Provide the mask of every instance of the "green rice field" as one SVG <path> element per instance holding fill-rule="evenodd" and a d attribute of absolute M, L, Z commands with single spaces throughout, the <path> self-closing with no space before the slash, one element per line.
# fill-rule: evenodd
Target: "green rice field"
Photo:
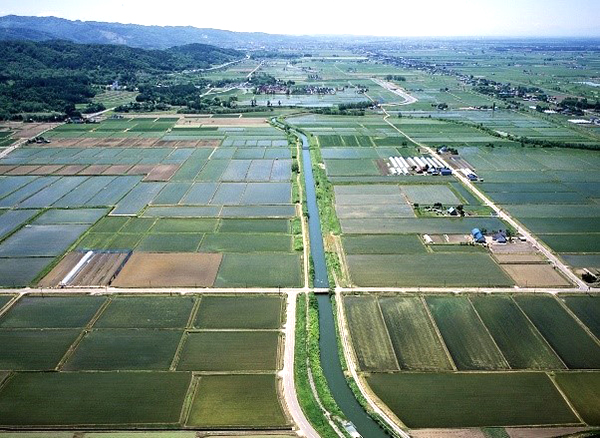
<path fill-rule="evenodd" d="M 135 295 L 98 296 L 61 294 L 57 295 L 27 295 L 19 298 L 0 316 L 0 374 L 5 380 L 0 389 L 0 427 L 17 430 L 40 428 L 127 429 L 168 429 L 185 427 L 233 429 L 243 428 L 289 429 L 290 425 L 280 401 L 279 381 L 275 373 L 281 368 L 280 349 L 284 297 L 273 295 L 211 295 L 203 296 Z M 217 400 L 222 415 L 213 414 Z M 12 297 L 2 295 L 2 305 Z"/>
<path fill-rule="evenodd" d="M 289 424 L 284 415 L 280 403 L 277 399 L 276 377 L 271 374 L 250 374 L 248 375 L 208 375 L 200 377 L 195 396 L 192 403 L 191 412 L 186 424 L 190 426 L 199 426 L 207 428 L 229 428 L 237 426 L 242 427 L 263 428 L 284 427 Z"/>
<path fill-rule="evenodd" d="M 379 294 L 345 295 L 343 304 L 351 341 L 361 375 L 380 400 L 410 429 L 583 424 L 593 426 L 598 425 L 597 391 L 600 343 L 591 332 L 587 333 L 582 326 L 583 320 L 592 325 L 599 317 L 596 307 L 586 299 L 595 299 L 583 294 L 554 297 L 546 295 L 510 294 L 499 295 L 465 294 L 458 296 L 394 294 Z M 561 301 L 579 311 L 572 315 L 563 310 Z M 546 313 L 552 316 L 552 324 L 544 319 Z"/>
<path fill-rule="evenodd" d="M 368 255 L 347 255 L 347 259 L 351 278 L 353 283 L 362 286 L 440 286 L 444 287 L 461 286 L 512 286 L 512 281 L 491 258 L 488 254 L 470 253 L 461 253 L 460 257 L 450 256 L 446 253 L 432 253 L 434 254 Z"/>
<path fill-rule="evenodd" d="M 567 263 L 575 268 L 586 267 L 597 268 L 599 263 L 597 256 L 600 246 L 598 222 L 598 193 L 600 182 L 597 176 L 600 165 L 600 154 L 596 151 L 585 151 L 574 149 L 560 149 L 556 148 L 549 150 L 508 148 L 504 149 L 472 148 L 460 148 L 461 155 L 474 166 L 478 174 L 487 181 L 479 185 L 492 199 L 503 206 L 554 251 L 560 254 Z"/>
<path fill-rule="evenodd" d="M 499 426 L 574 424 L 580 423 L 546 373 L 529 373 L 413 373 L 373 374 L 367 378 L 367 382 L 384 403 L 410 428 L 437 428 Z M 403 397 L 399 394 L 410 394 L 410 397 Z"/>
<path fill-rule="evenodd" d="M 186 128 L 176 127 L 179 117 L 136 118 L 131 117 L 84 125 L 65 124 L 45 134 L 51 143 L 43 146 L 32 144 L 17 149 L 0 162 L 0 287 L 17 287 L 35 284 L 56 265 L 63 255 L 74 249 L 84 251 L 127 251 L 154 253 L 181 253 L 196 252 L 226 254 L 223 269 L 218 275 L 220 287 L 245 285 L 258 287 L 301 286 L 302 252 L 294 249 L 290 222 L 296 215 L 292 192 L 292 149 L 284 133 L 266 124 L 260 127 L 226 127 Z M 283 269 L 282 275 L 253 277 L 254 269 L 239 271 L 241 260 L 247 260 L 248 267 L 260 267 L 274 259 Z M 117 93 L 110 92 L 107 97 L 117 98 Z"/>

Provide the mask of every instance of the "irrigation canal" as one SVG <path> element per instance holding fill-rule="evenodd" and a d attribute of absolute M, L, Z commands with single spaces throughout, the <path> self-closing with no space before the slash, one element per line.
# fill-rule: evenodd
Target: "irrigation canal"
<path fill-rule="evenodd" d="M 321 364 L 331 393 L 337 404 L 344 414 L 354 425 L 363 438 L 389 438 L 388 434 L 369 416 L 358 402 L 346 381 L 338 354 L 335 323 L 332 304 L 328 294 L 318 294 L 320 336 L 319 339 Z M 302 141 L 303 170 L 305 181 L 308 212 L 309 233 L 310 247 L 314 269 L 314 288 L 329 288 L 329 283 L 318 208 L 308 139 L 304 134 L 298 133 Z"/>

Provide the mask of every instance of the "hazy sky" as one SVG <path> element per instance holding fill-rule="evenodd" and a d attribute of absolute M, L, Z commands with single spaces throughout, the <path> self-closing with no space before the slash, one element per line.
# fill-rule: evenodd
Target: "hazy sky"
<path fill-rule="evenodd" d="M 0 15 L 12 14 L 45 16 L 50 15 L 71 19 L 105 21 L 154 25 L 188 25 L 240 31 L 261 31 L 271 33 L 304 34 L 341 34 L 403 36 L 600 36 L 600 0 L 383 0 L 375 1 L 303 0 L 299 1 L 279 0 L 107 0 L 94 1 L 70 0 L 0 0 Z"/>

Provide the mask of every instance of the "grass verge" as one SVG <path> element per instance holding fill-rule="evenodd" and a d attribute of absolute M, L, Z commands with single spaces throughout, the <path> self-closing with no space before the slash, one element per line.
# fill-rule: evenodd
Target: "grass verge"
<path fill-rule="evenodd" d="M 337 434 L 331 426 L 320 407 L 313 393 L 310 385 L 308 364 L 309 360 L 308 355 L 309 347 L 312 347 L 309 342 L 309 332 L 308 325 L 307 304 L 305 295 L 300 295 L 297 297 L 296 320 L 295 367 L 294 365 L 296 393 L 300 404 L 305 415 L 322 438 L 338 438 Z M 316 355 L 318 361 L 318 338 Z"/>

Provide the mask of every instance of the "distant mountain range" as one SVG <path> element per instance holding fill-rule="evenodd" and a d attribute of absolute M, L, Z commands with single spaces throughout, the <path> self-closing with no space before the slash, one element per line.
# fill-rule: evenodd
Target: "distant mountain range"
<path fill-rule="evenodd" d="M 198 28 L 189 26 L 145 26 L 141 25 L 85 21 L 74 21 L 53 17 L 32 17 L 9 15 L 0 17 L 0 40 L 20 40 L 43 41 L 55 39 L 59 39 L 88 44 L 117 44 L 148 49 L 161 49 L 195 43 L 199 43 L 232 48 L 273 47 L 279 45 L 289 45 L 296 41 L 302 40 L 306 41 L 309 37 L 300 37 L 259 33 L 237 32 L 213 29 Z"/>

